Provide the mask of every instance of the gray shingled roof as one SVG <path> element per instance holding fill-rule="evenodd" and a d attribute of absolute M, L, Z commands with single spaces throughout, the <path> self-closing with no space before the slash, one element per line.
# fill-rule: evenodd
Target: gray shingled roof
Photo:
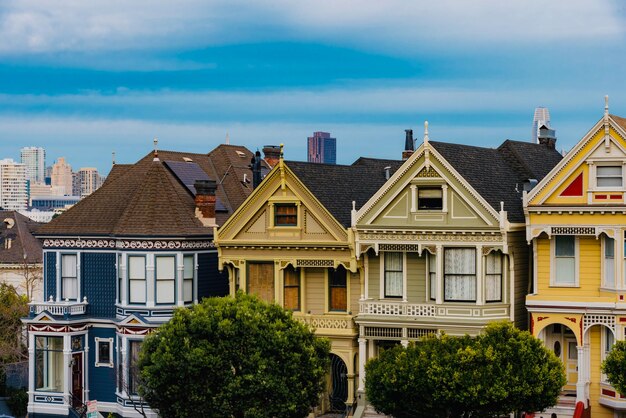
<path fill-rule="evenodd" d="M 500 202 L 504 202 L 504 210 L 508 212 L 509 221 L 518 223 L 524 221 L 522 202 L 523 183 L 531 179 L 541 180 L 563 157 L 556 150 L 543 145 L 524 142 L 507 140 L 497 149 L 430 141 L 431 144 L 495 210 L 500 211 Z"/>
<path fill-rule="evenodd" d="M 28 263 L 42 263 L 42 250 L 41 243 L 33 236 L 33 232 L 43 225 L 28 218 L 15 211 L 0 211 L 0 264 L 16 264 L 23 263 L 25 254 Z M 6 248 L 8 240 L 11 240 L 10 248 Z"/>
<path fill-rule="evenodd" d="M 401 165 L 403 161 L 366 158 L 360 158 L 351 165 L 342 165 L 326 164 L 291 161 L 285 161 L 286 164 L 336 219 L 345 227 L 349 227 L 351 223 L 351 217 L 352 201 L 355 201 L 357 210 L 366 203 L 369 198 L 378 191 L 386 181 L 384 168 L 390 166 L 392 175 Z"/>

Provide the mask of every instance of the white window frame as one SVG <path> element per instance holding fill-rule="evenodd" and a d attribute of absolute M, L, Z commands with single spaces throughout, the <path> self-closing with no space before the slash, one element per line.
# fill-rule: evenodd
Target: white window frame
<path fill-rule="evenodd" d="M 608 162 L 600 164 L 596 163 L 594 173 L 595 190 L 603 191 L 607 191 L 624 190 L 624 171 L 622 163 L 616 161 L 614 162 Z M 599 174 L 598 176 L 598 169 L 604 167 L 619 167 L 621 170 L 621 174 L 619 177 L 621 180 L 621 186 L 600 186 L 598 183 Z M 600 176 L 603 178 L 617 178 L 617 176 Z"/>
<path fill-rule="evenodd" d="M 159 254 L 154 256 L 154 300 L 156 305 L 175 305 L 178 297 L 177 293 L 177 259 L 176 255 L 172 254 Z M 171 258 L 174 264 L 173 271 L 173 279 L 159 279 L 158 262 L 159 258 L 165 258 L 163 259 Z M 164 302 L 159 302 L 159 292 L 158 288 L 159 282 L 169 282 L 173 282 L 172 286 L 173 292 L 173 300 Z"/>
<path fill-rule="evenodd" d="M 502 251 L 497 250 L 489 252 L 484 258 L 484 267 L 483 271 L 484 281 L 485 303 L 503 303 L 504 301 L 505 288 L 504 284 L 505 280 L 505 256 Z M 487 300 L 487 276 L 497 276 L 500 275 L 500 299 Z M 498 256 L 500 260 L 500 273 L 490 273 L 487 271 L 488 263 L 487 265 L 488 257 Z"/>
<path fill-rule="evenodd" d="M 398 301 L 398 300 L 402 300 L 406 301 L 407 295 L 407 253 L 398 251 L 388 251 L 391 253 L 402 253 L 402 295 L 398 296 L 385 296 L 386 283 L 385 270 L 385 256 L 386 252 L 379 252 L 380 262 L 380 293 L 379 295 L 380 299 L 386 299 Z"/>
<path fill-rule="evenodd" d="M 480 267 L 480 263 L 482 263 L 482 256 L 480 251 L 477 247 L 466 246 L 451 246 L 449 247 L 444 247 L 441 252 L 442 256 L 442 283 L 444 299 L 444 302 L 459 303 L 470 303 L 475 304 L 480 300 L 479 295 L 479 284 L 478 282 L 481 278 L 479 273 Z M 445 297 L 446 283 L 446 276 L 451 275 L 449 276 L 456 275 L 451 273 L 446 274 L 446 269 L 445 256 L 446 250 L 457 250 L 459 249 L 474 250 L 474 270 L 473 277 L 474 275 L 475 298 L 472 300 L 468 300 L 448 299 Z M 470 276 L 473 274 L 463 274 L 466 276 Z"/>
<path fill-rule="evenodd" d="M 114 338 L 105 338 L 95 337 L 95 367 L 105 367 L 114 368 L 114 356 L 113 358 L 114 350 L 114 343 L 113 345 Z M 109 343 L 109 363 L 104 363 L 100 361 L 100 348 L 99 346 L 101 342 L 105 342 Z"/>
<path fill-rule="evenodd" d="M 550 258 L 550 287 L 579 287 L 579 268 L 580 261 L 579 240 L 579 236 L 574 236 L 574 272 L 575 270 L 574 279 L 574 283 L 558 283 L 556 280 L 556 239 L 557 235 L 555 235 L 550 238 L 550 249 L 551 253 Z"/>
<path fill-rule="evenodd" d="M 615 243 L 615 239 L 607 235 L 603 235 L 601 247 L 602 261 L 601 271 L 602 275 L 602 287 L 609 289 L 615 289 L 617 280 L 616 279 L 616 270 Z M 606 267 L 608 260 L 612 260 L 613 268 L 613 283 L 611 284 L 607 283 L 607 277 L 608 271 Z M 607 243 L 607 239 L 611 239 L 613 242 L 613 257 L 608 259 L 606 255 Z"/>
<path fill-rule="evenodd" d="M 146 305 L 148 300 L 148 272 L 147 266 L 148 260 L 146 254 L 128 254 L 126 262 L 127 268 L 126 267 L 127 279 L 127 285 L 128 293 L 127 291 L 128 301 L 128 305 Z M 143 280 L 145 285 L 144 302 L 138 301 L 140 302 L 133 301 L 133 295 L 131 283 L 134 280 L 140 281 L 142 279 L 131 279 L 131 264 L 130 259 L 133 257 L 144 258 L 144 278 Z"/>
<path fill-rule="evenodd" d="M 437 254 L 432 254 L 428 251 L 426 251 L 426 274 L 428 286 L 428 300 L 434 303 L 437 299 L 437 285 L 438 281 L 437 272 Z M 431 277 L 432 274 L 435 277 Z M 433 280 L 434 278 L 434 286 L 433 284 Z"/>
<path fill-rule="evenodd" d="M 80 258 L 79 253 L 61 253 L 60 256 L 60 300 L 66 300 L 75 301 L 79 302 L 81 299 L 79 270 L 80 272 Z M 66 277 L 71 279 L 72 277 L 63 275 L 63 259 L 67 256 L 72 256 L 76 258 L 74 275 L 73 277 L 76 289 L 76 298 L 64 298 L 65 290 L 64 280 Z"/>
<path fill-rule="evenodd" d="M 195 295 L 194 288 L 195 290 L 196 270 L 196 259 L 195 254 L 183 254 L 183 265 L 182 282 L 183 280 L 182 287 L 182 294 L 180 298 L 184 304 L 193 303 L 195 299 Z M 185 260 L 190 258 L 192 265 L 191 267 L 192 275 L 191 279 L 185 277 Z M 185 300 L 185 283 L 190 280 L 191 282 L 191 300 Z"/>

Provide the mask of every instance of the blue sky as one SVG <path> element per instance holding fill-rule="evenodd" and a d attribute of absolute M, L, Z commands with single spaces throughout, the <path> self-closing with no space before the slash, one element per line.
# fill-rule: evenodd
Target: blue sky
<path fill-rule="evenodd" d="M 107 173 L 114 150 L 119 162 L 133 162 L 152 149 L 152 137 L 159 137 L 159 148 L 207 152 L 230 136 L 231 142 L 254 149 L 283 142 L 287 159 L 305 159 L 306 137 L 316 130 L 330 131 L 338 139 L 338 163 L 350 163 L 359 156 L 400 158 L 406 128 L 413 128 L 418 138 L 422 136 L 424 119 L 429 121 L 430 139 L 497 147 L 505 138 L 529 140 L 534 107 L 548 106 L 560 148 L 569 149 L 602 116 L 605 93 L 610 96 L 610 112 L 626 117 L 626 6 L 620 1 L 541 0 L 511 1 L 489 0 L 457 1 L 375 0 L 257 1 L 160 0 L 3 0 L 0 4 L 0 157 L 18 158 L 22 146 L 44 146 L 50 163 L 64 155 L 74 167 L 95 166 Z"/>

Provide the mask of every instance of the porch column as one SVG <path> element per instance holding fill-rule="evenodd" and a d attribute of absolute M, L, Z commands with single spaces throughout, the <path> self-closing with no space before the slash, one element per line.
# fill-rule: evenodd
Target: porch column
<path fill-rule="evenodd" d="M 364 338 L 358 338 L 359 348 L 359 377 L 358 392 L 363 393 L 365 389 L 364 388 L 365 373 L 366 351 L 366 344 L 367 340 Z"/>
<path fill-rule="evenodd" d="M 28 332 L 28 344 L 29 362 L 29 366 L 28 370 L 29 374 L 28 401 L 30 407 L 34 402 L 35 380 L 35 336 L 32 332 Z"/>
<path fill-rule="evenodd" d="M 578 364 L 577 362 L 578 370 L 578 380 L 576 386 L 576 402 L 584 402 L 585 406 L 588 406 L 587 402 L 586 391 L 586 386 L 585 365 L 586 363 L 585 358 L 585 354 L 584 345 L 579 345 L 581 346 L 577 346 L 578 356 Z"/>
<path fill-rule="evenodd" d="M 436 300 L 436 304 L 442 304 L 444 299 L 443 278 L 443 274 L 444 262 L 443 258 L 444 256 L 443 245 L 437 245 L 436 248 Z"/>
<path fill-rule="evenodd" d="M 176 302 L 178 306 L 183 306 L 184 304 L 183 286 L 184 274 L 184 255 L 180 253 L 176 255 Z"/>

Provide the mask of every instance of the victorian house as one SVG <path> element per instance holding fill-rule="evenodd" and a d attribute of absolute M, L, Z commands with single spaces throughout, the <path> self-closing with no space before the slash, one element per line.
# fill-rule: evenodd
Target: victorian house
<path fill-rule="evenodd" d="M 392 173 L 402 162 L 362 158 L 350 165 L 334 165 L 284 161 L 281 154 L 280 161 L 249 197 L 218 231 L 216 239 L 220 267 L 229 272 L 231 295 L 238 290 L 256 294 L 264 300 L 277 303 L 293 312 L 294 317 L 313 326 L 317 335 L 327 337 L 331 343 L 331 365 L 328 376 L 328 390 L 322 399 L 318 413 L 332 410 L 343 412 L 355 403 L 357 377 L 358 331 L 353 320 L 358 311 L 364 285 L 362 263 L 356 258 L 350 214 L 369 199 L 386 180 L 385 171 Z"/>
<path fill-rule="evenodd" d="M 414 152 L 412 132 L 408 130 L 403 158 L 407 159 L 353 216 L 354 251 L 362 271 L 364 284 L 361 293 L 356 321 L 359 333 L 358 395 L 361 401 L 354 416 L 368 415 L 364 394 L 365 361 L 378 355 L 380 349 L 396 344 L 406 344 L 428 334 L 445 332 L 450 335 L 476 335 L 491 321 L 510 321 L 522 328 L 527 327 L 527 314 L 524 304 L 529 284 L 529 262 L 531 258 L 526 240 L 522 195 L 524 190 L 529 190 L 562 159 L 551 141 L 542 140 L 540 144 L 507 140 L 495 149 L 441 142 L 429 141 L 427 126 L 423 143 Z"/>
<path fill-rule="evenodd" d="M 140 416 L 137 410 L 142 410 L 149 416 L 157 416 L 137 395 L 137 356 L 144 337 L 170 318 L 175 308 L 189 306 L 208 296 L 228 294 L 228 279 L 217 270 L 217 254 L 213 241 L 214 228 L 223 223 L 251 192 L 249 163 L 253 154 L 242 146 L 220 145 L 208 155 L 165 151 L 154 152 L 132 165 L 115 165 L 103 186 L 62 215 L 39 229 L 37 235 L 43 243 L 44 278 L 43 299 L 31 303 L 31 315 L 23 320 L 28 330 L 29 369 L 28 408 L 30 417 L 75 416 L 84 410 L 86 401 L 97 400 L 98 410 L 104 415 L 114 413 L 124 417 Z M 267 165 L 260 167 L 267 173 Z"/>
<path fill-rule="evenodd" d="M 605 114 L 564 158 L 523 200 L 527 223 L 527 239 L 533 249 L 533 270 L 531 291 L 526 300 L 526 306 L 531 316 L 531 329 L 566 365 L 567 381 L 559 405 L 547 413 L 554 413 L 559 417 L 573 417 L 575 406 L 586 410 L 587 416 L 600 417 L 626 417 L 626 400 L 609 383 L 601 372 L 600 365 L 616 340 L 624 339 L 624 325 L 626 321 L 626 249 L 626 184 L 624 180 L 626 163 L 626 119 L 608 114 L 608 98 Z"/>

